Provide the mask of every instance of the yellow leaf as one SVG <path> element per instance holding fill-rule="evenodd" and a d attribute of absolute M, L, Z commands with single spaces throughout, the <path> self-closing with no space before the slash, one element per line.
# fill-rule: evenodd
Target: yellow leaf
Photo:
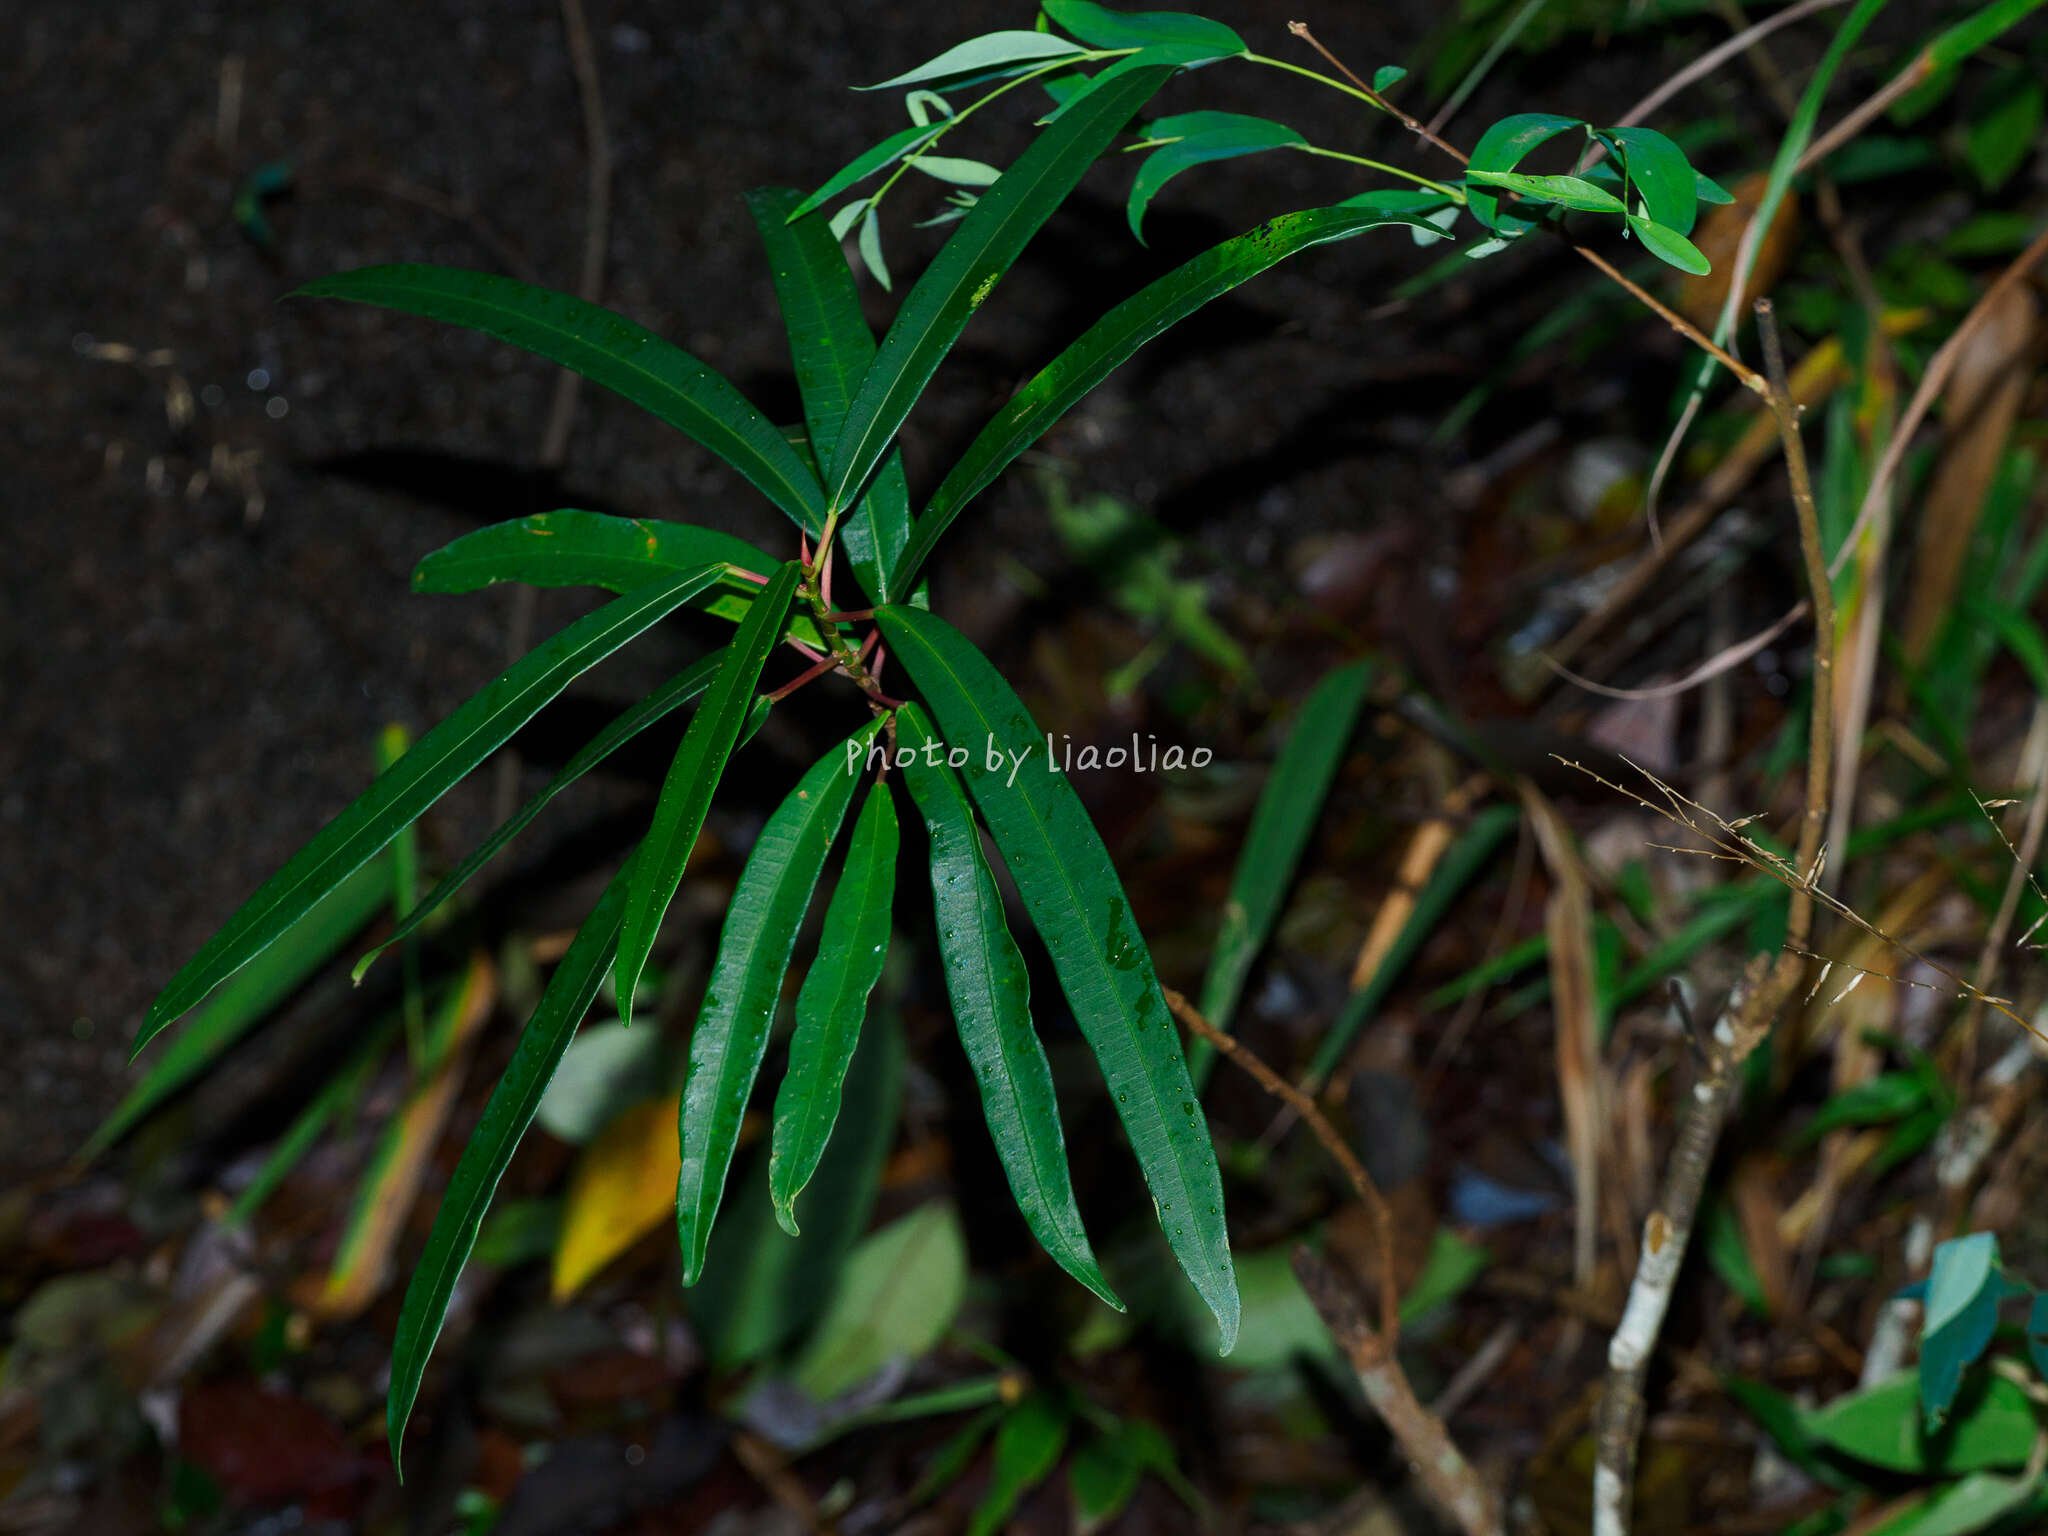
<path fill-rule="evenodd" d="M 680 1161 L 677 1127 L 679 1096 L 672 1094 L 662 1099 L 640 1102 L 622 1113 L 582 1150 L 573 1175 L 553 1264 L 552 1296 L 557 1303 L 568 1300 L 608 1264 L 646 1234 L 673 1217 Z"/>

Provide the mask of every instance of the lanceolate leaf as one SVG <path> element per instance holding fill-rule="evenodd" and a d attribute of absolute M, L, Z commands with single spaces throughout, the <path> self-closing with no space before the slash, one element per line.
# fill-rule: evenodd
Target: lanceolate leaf
<path fill-rule="evenodd" d="M 649 584 L 572 624 L 514 664 L 428 733 L 260 888 L 173 979 L 153 1003 L 135 1042 L 135 1051 L 229 975 L 267 947 L 341 881 L 385 845 L 581 674 L 653 625 L 717 578 L 718 567 L 701 567 Z"/>
<path fill-rule="evenodd" d="M 1036 231 L 1067 196 L 1096 157 L 1173 71 L 1163 66 L 1133 73 L 1089 96 L 1039 136 L 971 210 L 912 289 L 856 392 L 824 478 L 830 505 L 845 507 L 882 458 L 904 418 L 976 309 Z"/>
<path fill-rule="evenodd" d="M 1378 210 L 1324 208 L 1286 215 L 1197 255 L 1107 313 L 1024 386 L 976 438 L 949 473 L 917 520 L 896 571 L 894 591 L 907 591 L 934 547 L 960 511 L 1072 406 L 1150 340 L 1207 303 L 1296 252 L 1391 223 L 1436 232 L 1421 217 Z"/>
<path fill-rule="evenodd" d="M 949 118 L 928 125 L 920 124 L 901 131 L 864 151 L 831 177 L 815 191 L 797 203 L 785 217 L 792 220 L 799 219 L 850 186 L 901 158 L 905 154 L 945 131 L 950 122 Z"/>
<path fill-rule="evenodd" d="M 1317 820 L 1365 698 L 1372 671 L 1370 662 L 1360 661 L 1337 668 L 1323 678 L 1302 707 L 1265 785 L 1242 849 L 1201 995 L 1201 1011 L 1219 1029 L 1228 1029 L 1245 977 L 1278 917 L 1295 870 Z M 1199 1040 L 1190 1051 L 1190 1073 L 1199 1089 L 1213 1060 L 1213 1048 Z"/>
<path fill-rule="evenodd" d="M 1214 1153 L 1149 956 L 1100 836 L 1064 775 L 1051 769 L 1044 740 L 1013 690 L 991 663 L 947 623 L 921 611 L 892 606 L 878 611 L 877 624 L 932 709 L 948 744 L 968 751 L 967 781 L 1050 954 L 1073 1012 L 1104 1073 L 1151 1191 L 1162 1227 L 1182 1268 L 1218 1322 L 1222 1351 L 1227 1355 L 1237 1336 L 1239 1306 L 1225 1230 L 1221 1184 Z"/>
<path fill-rule="evenodd" d="M 298 290 L 298 296 L 339 298 L 381 306 L 475 329 L 552 360 L 633 401 L 712 450 L 815 536 L 825 515 L 815 481 L 766 418 L 723 376 L 686 352 L 618 314 L 575 297 L 498 275 L 425 265 L 389 265 L 364 268 L 319 280 Z"/>
<path fill-rule="evenodd" d="M 766 188 L 749 193 L 749 205 L 769 256 L 804 410 L 811 451 L 817 464 L 830 463 L 848 406 L 876 351 L 851 273 L 838 243 L 819 220 L 790 221 L 800 197 L 792 189 Z M 839 537 L 863 588 L 877 604 L 894 598 L 886 579 L 908 537 L 910 517 L 907 486 L 900 453 L 891 453 Z"/>
<path fill-rule="evenodd" d="M 1681 234 L 1645 219 L 1632 215 L 1627 218 L 1628 226 L 1642 241 L 1646 249 L 1670 265 L 1693 275 L 1703 275 L 1711 271 L 1711 263 L 1701 251 Z"/>
<path fill-rule="evenodd" d="M 449 1181 L 424 1251 L 409 1283 L 394 1338 L 386 1424 L 394 1467 L 402 1468 L 402 1434 L 456 1284 L 492 1196 L 568 1044 L 595 997 L 611 958 L 625 902 L 625 876 L 623 870 L 609 885 L 558 964 Z"/>
<path fill-rule="evenodd" d="M 689 1067 L 679 1117 L 682 1172 L 677 1186 L 676 1209 L 685 1285 L 697 1282 L 750 1092 L 761 1062 L 797 934 L 827 854 L 859 778 L 858 765 L 882 722 L 878 717 L 816 763 L 770 817 L 752 851 L 730 902 L 713 969 L 691 1039 Z"/>
<path fill-rule="evenodd" d="M 1179 70 L 1215 61 L 1228 55 L 1218 53 L 1213 45 L 1176 42 L 1152 43 L 1117 60 L 1107 68 L 1090 77 L 1077 71 L 1072 77 L 1078 87 L 1063 96 L 1051 112 L 1039 120 L 1041 127 L 1056 122 L 1092 92 L 1106 88 L 1126 75 L 1145 68 L 1163 65 Z"/>
<path fill-rule="evenodd" d="M 1523 113 L 1504 118 L 1487 128 L 1473 148 L 1469 172 L 1511 172 L 1529 152 L 1558 134 L 1579 126 L 1582 120 L 1545 113 Z M 1513 235 L 1532 227 L 1532 221 L 1515 215 L 1502 215 L 1496 194 L 1474 185 L 1469 192 L 1469 207 L 1475 218 L 1490 230 Z"/>
<path fill-rule="evenodd" d="M 788 1068 L 775 1101 L 770 1169 L 771 1196 L 782 1227 L 796 1235 L 795 1202 L 817 1168 L 840 1112 L 842 1084 L 858 1042 L 871 991 L 882 973 L 889 936 L 899 844 L 898 824 L 888 784 L 876 782 L 857 818 L 844 868 L 827 910 L 818 951 L 798 997 Z M 851 762 L 841 771 L 857 777 L 862 765 Z"/>
<path fill-rule="evenodd" d="M 392 876 L 388 860 L 380 857 L 343 879 L 288 928 L 272 947 L 220 989 L 174 1038 L 154 1065 L 98 1127 L 79 1155 L 85 1160 L 96 1156 L 202 1071 L 289 996 L 314 972 L 327 963 L 390 899 Z"/>
<path fill-rule="evenodd" d="M 1584 178 L 1565 175 L 1525 175 L 1516 173 L 1472 170 L 1467 175 L 1468 182 L 1498 187 L 1544 203 L 1579 211 L 1619 213 L 1625 211 L 1621 198 Z"/>
<path fill-rule="evenodd" d="M 1292 127 L 1253 116 L 1216 111 L 1198 111 L 1158 120 L 1148 126 L 1147 137 L 1171 141 L 1149 155 L 1136 176 L 1127 204 L 1127 218 L 1133 234 L 1142 242 L 1142 219 L 1150 201 L 1172 177 L 1196 165 L 1271 149 L 1304 147 L 1307 141 Z"/>
<path fill-rule="evenodd" d="M 877 90 L 915 84 L 930 85 L 1025 69 L 1086 52 L 1078 44 L 1046 32 L 1010 30 L 993 32 L 961 43 L 919 66 L 893 78 L 855 90 Z"/>
<path fill-rule="evenodd" d="M 407 913 L 391 934 L 356 962 L 352 975 L 358 983 L 380 953 L 410 937 L 439 906 L 455 894 L 541 813 L 553 798 L 640 733 L 703 692 L 728 653 L 723 649 L 697 662 L 619 715 L 570 759 L 546 785 L 469 854 Z M 741 740 L 747 739 L 767 715 L 768 700 L 759 699 Z"/>
<path fill-rule="evenodd" d="M 1117 49 L 1167 43 L 1198 45 L 1213 50 L 1212 57 L 1242 56 L 1249 51 L 1243 39 L 1228 26 L 1201 16 L 1164 11 L 1130 13 L 1113 10 L 1089 0 L 1044 0 L 1043 9 L 1052 22 L 1082 41 L 1096 48 Z"/>
<path fill-rule="evenodd" d="M 1028 1398 L 1005 1419 L 996 1437 L 990 1486 L 968 1522 L 968 1536 L 992 1536 L 1004 1528 L 1020 1500 L 1054 1471 L 1068 1435 L 1070 1415 L 1064 1400 L 1043 1391 Z"/>
<path fill-rule="evenodd" d="M 671 764 L 648 832 L 628 870 L 630 893 L 619 942 L 615 978 L 623 1015 L 628 1009 L 666 908 L 678 887 L 716 787 L 753 707 L 754 690 L 767 656 L 782 631 L 783 620 L 802 572 L 793 561 L 776 572 L 740 627 Z"/>
<path fill-rule="evenodd" d="M 911 703 L 898 712 L 898 742 L 919 755 L 902 770 L 928 828 L 934 911 L 948 991 L 960 1036 L 979 1085 L 985 1117 L 1017 1204 L 1033 1234 L 1059 1265 L 1113 1308 L 1124 1309 L 1101 1272 L 1082 1223 L 1073 1190 L 1050 1067 L 1029 1015 L 1029 972 L 1004 919 L 1002 900 L 982 852 L 971 805 L 923 711 Z"/>

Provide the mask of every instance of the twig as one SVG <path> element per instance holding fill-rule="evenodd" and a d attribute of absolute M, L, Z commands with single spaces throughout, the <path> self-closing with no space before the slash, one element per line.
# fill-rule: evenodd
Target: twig
<path fill-rule="evenodd" d="M 1898 100 L 1927 79 L 1936 68 L 1931 49 L 1923 51 L 1891 80 L 1808 147 L 1796 164 L 1795 174 L 1805 172 L 1853 138 Z"/>
<path fill-rule="evenodd" d="M 1645 1412 L 1644 1379 L 1683 1262 L 1710 1164 L 1746 1058 L 1763 1039 L 1799 981 L 1814 908 L 1814 886 L 1831 777 L 1834 622 L 1832 594 L 1794 401 L 1787 385 L 1781 344 L 1770 304 L 1764 299 L 1755 305 L 1769 379 L 1769 397 L 1787 464 L 1816 629 L 1806 798 L 1793 874 L 1787 945 L 1774 964 L 1755 956 L 1706 1042 L 1704 1074 L 1685 1103 L 1657 1205 L 1645 1223 L 1641 1255 L 1622 1320 L 1610 1343 L 1608 1385 L 1599 1411 L 1593 1496 L 1593 1536 L 1625 1536 L 1630 1528 L 1639 1441 Z"/>
<path fill-rule="evenodd" d="M 1399 1338 L 1399 1289 L 1393 1262 L 1393 1225 L 1390 1207 L 1351 1148 L 1333 1128 L 1309 1095 L 1285 1080 L 1239 1040 L 1214 1026 L 1177 990 L 1162 986 L 1161 991 L 1172 1013 L 1187 1028 L 1250 1074 L 1266 1091 L 1288 1104 L 1308 1125 L 1350 1181 L 1372 1218 L 1378 1249 L 1377 1264 L 1380 1295 L 1381 1333 L 1390 1348 Z"/>
<path fill-rule="evenodd" d="M 1619 700 L 1644 701 L 1678 696 L 1723 674 L 1763 649 L 1808 612 L 1809 604 L 1803 599 L 1770 626 L 1739 642 L 1723 647 L 1692 671 L 1672 682 L 1639 689 L 1617 688 L 1588 679 L 1557 662 L 1546 653 L 1537 653 L 1558 677 L 1575 686 L 1598 695 Z"/>
<path fill-rule="evenodd" d="M 1469 157 L 1436 134 L 1414 117 L 1388 101 L 1384 96 L 1355 74 L 1316 39 L 1306 23 L 1292 20 L 1288 25 L 1289 32 L 1306 42 L 1350 81 L 1375 105 L 1402 123 L 1405 127 L 1462 164 L 1469 164 Z"/>
<path fill-rule="evenodd" d="M 1829 573 L 1836 574 L 1849 557 L 1863 531 L 1881 503 L 1916 430 L 1953 371 L 1965 346 L 2001 298 L 2024 279 L 2027 273 L 2048 254 L 2048 231 L 2044 231 L 1998 276 L 1930 362 L 1888 444 Z"/>
<path fill-rule="evenodd" d="M 1293 1256 L 1294 1273 L 1322 1321 L 1343 1348 L 1364 1393 L 1408 1459 L 1414 1474 L 1428 1494 L 1470 1536 L 1499 1536 L 1503 1525 L 1495 1496 L 1453 1441 L 1442 1421 L 1416 1398 L 1389 1345 L 1368 1325 L 1353 1296 L 1324 1261 L 1305 1247 L 1296 1247 Z"/>

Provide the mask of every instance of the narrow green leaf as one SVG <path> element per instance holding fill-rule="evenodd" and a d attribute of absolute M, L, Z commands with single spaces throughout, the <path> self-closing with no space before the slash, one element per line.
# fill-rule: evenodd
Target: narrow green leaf
<path fill-rule="evenodd" d="M 990 1485 L 969 1520 L 967 1536 L 991 1536 L 1003 1529 L 1019 1502 L 1054 1471 L 1065 1445 L 1070 1423 L 1070 1411 L 1062 1398 L 1041 1391 L 1027 1398 L 1010 1413 L 996 1434 Z"/>
<path fill-rule="evenodd" d="M 1372 673 L 1371 662 L 1361 660 L 1332 670 L 1318 684 L 1303 705 L 1266 782 L 1242 847 L 1201 994 L 1201 1012 L 1219 1029 L 1228 1030 L 1247 973 L 1278 918 L 1296 868 L 1320 813 L 1364 701 Z M 1190 1052 L 1190 1074 L 1198 1090 L 1203 1085 L 1215 1054 L 1206 1041 L 1196 1041 Z"/>
<path fill-rule="evenodd" d="M 1531 199 L 1578 211 L 1622 213 L 1626 207 L 1617 196 L 1585 178 L 1566 175 L 1527 175 L 1518 173 L 1472 170 L 1467 173 L 1467 182 L 1499 187 Z"/>
<path fill-rule="evenodd" d="M 1695 170 L 1695 184 L 1696 196 L 1699 201 L 1720 205 L 1734 203 L 1734 194 L 1713 179 Z"/>
<path fill-rule="evenodd" d="M 973 77 L 986 77 L 1001 72 L 1014 72 L 1088 51 L 1067 39 L 1039 31 L 1006 30 L 989 33 L 963 42 L 915 68 L 891 79 L 854 89 L 868 91 L 918 84 L 931 85 L 946 81 L 958 83 Z"/>
<path fill-rule="evenodd" d="M 1044 0 L 1043 9 L 1051 21 L 1088 45 L 1103 49 L 1143 48 L 1149 45 L 1167 43 L 1194 45 L 1214 50 L 1213 57 L 1241 56 L 1250 51 L 1240 35 L 1222 23 L 1196 15 L 1163 11 L 1130 13 L 1112 10 L 1091 0 Z"/>
<path fill-rule="evenodd" d="M 1150 958 L 1103 842 L 1065 776 L 1052 768 L 1040 733 L 1012 688 L 988 660 L 947 623 L 921 611 L 893 606 L 878 610 L 877 624 L 930 706 L 950 747 L 968 753 L 965 778 L 1054 962 L 1070 1005 L 1107 1081 L 1154 1200 L 1160 1223 L 1179 1264 L 1218 1322 L 1222 1353 L 1236 1341 L 1239 1305 L 1225 1229 L 1221 1182 L 1213 1149 Z"/>
<path fill-rule="evenodd" d="M 402 1435 L 452 1295 L 493 1194 L 571 1038 L 595 998 L 610 962 L 625 904 L 627 884 L 624 869 L 610 883 L 559 962 L 448 1183 L 424 1250 L 408 1284 L 394 1339 L 386 1425 L 394 1468 L 402 1469 Z"/>
<path fill-rule="evenodd" d="M 969 801 L 922 709 L 910 703 L 898 712 L 898 743 L 916 755 L 902 770 L 927 827 L 934 908 L 947 987 L 959 1035 L 976 1077 L 987 1123 L 1018 1208 L 1045 1251 L 1074 1278 L 1119 1312 L 1124 1306 L 1104 1279 L 1086 1234 L 1073 1190 L 1050 1067 L 1029 1015 L 1029 971 L 1004 918 L 1002 900 L 985 858 Z"/>
<path fill-rule="evenodd" d="M 1712 269 L 1707 257 L 1685 237 L 1672 230 L 1634 215 L 1628 215 L 1627 225 L 1641 240 L 1646 249 L 1668 264 L 1693 275 L 1704 275 Z"/>
<path fill-rule="evenodd" d="M 1417 950 L 1443 916 L 1451 900 L 1487 860 L 1519 819 L 1518 807 L 1497 804 L 1480 812 L 1453 844 L 1417 896 L 1414 909 L 1369 982 L 1352 995 L 1315 1056 L 1308 1075 L 1318 1087 L 1326 1081 L 1357 1032 L 1374 1013 Z"/>
<path fill-rule="evenodd" d="M 481 870 L 543 811 L 552 799 L 639 734 L 702 692 L 728 653 L 721 649 L 684 670 L 615 718 L 571 758 L 543 788 L 477 846 L 410 911 L 389 936 L 358 959 L 351 976 L 359 983 L 380 953 L 410 937 L 429 916 Z M 746 734 L 757 728 L 767 709 L 763 699 Z"/>
<path fill-rule="evenodd" d="M 1696 223 L 1699 179 L 1680 147 L 1666 135 L 1649 128 L 1631 126 L 1600 130 L 1600 135 L 1621 157 L 1630 182 L 1640 194 L 1652 221 L 1682 236 L 1688 236 Z"/>
<path fill-rule="evenodd" d="M 947 118 L 929 125 L 923 123 L 901 131 L 866 149 L 785 214 L 787 221 L 795 222 L 857 182 L 900 159 L 920 145 L 931 141 L 950 125 L 950 113 Z M 841 237 L 844 231 L 835 231 L 835 238 Z"/>
<path fill-rule="evenodd" d="M 1400 66 L 1388 65 L 1379 67 L 1375 72 L 1373 79 L 1373 89 L 1377 92 L 1384 93 L 1407 76 L 1409 70 Z"/>
<path fill-rule="evenodd" d="M 1544 113 L 1521 113 L 1504 118 L 1491 125 L 1475 144 L 1468 170 L 1468 179 L 1471 172 L 1510 172 L 1534 149 L 1563 131 L 1582 126 L 1579 119 Z M 1482 185 L 1474 186 L 1469 195 L 1469 209 L 1480 223 L 1499 234 L 1514 235 L 1532 226 L 1531 221 L 1500 213 L 1498 199 Z"/>
<path fill-rule="evenodd" d="M 940 181 L 962 186 L 981 187 L 992 185 L 1000 177 L 1001 171 L 985 162 L 965 158 L 928 155 L 919 155 L 909 161 L 911 168 Z"/>
<path fill-rule="evenodd" d="M 1162 67 L 1133 73 L 1089 97 L 1041 135 L 976 203 L 911 290 L 857 391 L 824 478 L 831 506 L 845 507 L 886 453 L 889 443 L 973 313 L 1034 234 L 1079 181 L 1091 163 L 1172 72 Z"/>
<path fill-rule="evenodd" d="M 754 690 L 768 654 L 781 634 L 785 615 L 802 573 L 793 561 L 784 565 L 772 578 L 741 625 L 670 766 L 650 827 L 628 871 L 630 894 L 619 940 L 615 979 L 622 1015 L 626 1015 L 662 918 L 679 885 L 719 781 L 753 707 Z"/>
<path fill-rule="evenodd" d="M 1217 111 L 1199 111 L 1157 120 L 1147 127 L 1147 138 L 1170 141 L 1148 156 L 1140 168 L 1127 201 L 1127 220 L 1134 236 L 1143 244 L 1142 220 L 1149 203 L 1172 177 L 1197 165 L 1274 149 L 1304 147 L 1308 142 L 1296 129 L 1263 118 Z"/>
<path fill-rule="evenodd" d="M 1108 312 L 1023 387 L 974 440 L 948 474 L 915 524 L 894 575 L 894 591 L 905 592 L 946 530 L 967 504 L 1071 407 L 1151 339 L 1196 310 L 1296 252 L 1388 224 L 1430 228 L 1420 218 L 1378 210 L 1313 209 L 1284 216 L 1202 252 Z"/>
<path fill-rule="evenodd" d="M 1081 1536 L 1088 1536 L 1113 1521 L 1124 1511 L 1140 1485 L 1143 1469 L 1125 1448 L 1120 1435 L 1097 1435 L 1079 1448 L 1069 1460 L 1069 1487 L 1075 1509 L 1075 1526 Z"/>
<path fill-rule="evenodd" d="M 849 403 L 877 349 L 862 312 L 858 290 L 836 239 L 816 221 L 790 222 L 797 194 L 791 189 L 765 188 L 748 193 L 749 206 L 768 253 L 801 396 L 814 466 L 830 462 Z M 910 522 L 908 494 L 900 453 L 889 455 L 853 516 L 843 524 L 838 537 L 864 590 L 877 603 L 893 600 L 887 577 L 908 537 Z"/>
<path fill-rule="evenodd" d="M 788 1066 L 774 1106 L 769 1188 L 779 1222 L 792 1236 L 798 1233 L 793 1205 L 814 1174 L 840 1113 L 842 1084 L 857 1046 L 870 995 L 881 974 L 889 938 L 899 840 L 898 824 L 888 784 L 875 783 L 855 824 L 844 868 L 827 910 L 818 951 L 799 994 Z M 863 765 L 853 760 L 840 771 L 857 778 Z"/>
<path fill-rule="evenodd" d="M 816 536 L 825 517 L 816 482 L 765 417 L 723 376 L 686 352 L 618 314 L 575 297 L 493 274 L 423 265 L 372 266 L 318 280 L 297 290 L 296 296 L 337 298 L 385 307 L 475 329 L 552 360 L 629 399 L 705 446 L 758 488 L 800 526 Z"/>
<path fill-rule="evenodd" d="M 154 1066 L 119 1102 L 80 1151 L 80 1159 L 89 1161 L 117 1141 L 153 1110 L 196 1077 L 338 952 L 389 900 L 392 877 L 387 859 L 376 859 L 340 880 L 280 934 L 277 940 L 223 986 L 172 1040 Z"/>
<path fill-rule="evenodd" d="M 677 1218 L 685 1285 L 698 1279 L 749 1096 L 762 1059 L 794 944 L 825 859 L 859 779 L 858 766 L 883 721 L 878 717 L 812 766 L 763 827 L 729 903 L 716 958 L 691 1039 L 689 1067 L 678 1115 L 682 1166 L 677 1192 Z"/>
<path fill-rule="evenodd" d="M 719 568 L 703 567 L 651 583 L 573 623 L 521 659 L 425 735 L 394 766 L 377 777 L 366 792 L 332 820 L 254 894 L 174 978 L 152 1004 L 133 1046 L 136 1051 L 224 979 L 265 949 L 350 873 L 364 863 L 585 671 L 633 639 L 715 580 Z"/>
<path fill-rule="evenodd" d="M 2040 8 L 2044 0 L 1995 0 L 1990 4 L 1945 31 L 1930 43 L 1924 53 L 1935 71 L 1951 67 L 1971 55 Z"/>
<path fill-rule="evenodd" d="M 892 291 L 892 284 L 880 242 L 880 228 L 877 208 L 871 202 L 860 221 L 857 249 L 863 263 L 883 291 Z"/>
<path fill-rule="evenodd" d="M 1041 127 L 1057 121 L 1092 92 L 1107 87 L 1128 74 L 1154 66 L 1171 66 L 1176 72 L 1209 63 L 1232 55 L 1218 53 L 1212 45 L 1177 42 L 1153 43 L 1125 56 L 1091 77 L 1077 71 L 1072 77 L 1079 87 L 1058 97 L 1054 109 L 1038 121 Z"/>

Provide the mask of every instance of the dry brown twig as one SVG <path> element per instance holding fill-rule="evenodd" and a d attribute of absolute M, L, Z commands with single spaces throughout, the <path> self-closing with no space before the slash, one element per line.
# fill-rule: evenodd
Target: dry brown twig
<path fill-rule="evenodd" d="M 1350 1289 L 1321 1259 L 1305 1247 L 1296 1249 L 1292 1264 L 1306 1294 L 1350 1361 L 1365 1395 L 1407 1457 L 1420 1484 L 1469 1536 L 1500 1536 L 1503 1527 L 1497 1498 L 1453 1441 L 1441 1418 L 1416 1397 L 1395 1352 L 1398 1330 L 1398 1289 L 1394 1274 L 1391 1212 L 1364 1167 L 1307 1094 L 1290 1084 L 1239 1040 L 1216 1028 L 1178 991 L 1162 986 L 1163 997 L 1176 1018 L 1301 1115 L 1343 1171 L 1371 1213 L 1377 1237 L 1381 1324 L 1377 1330 L 1364 1318 Z"/>

